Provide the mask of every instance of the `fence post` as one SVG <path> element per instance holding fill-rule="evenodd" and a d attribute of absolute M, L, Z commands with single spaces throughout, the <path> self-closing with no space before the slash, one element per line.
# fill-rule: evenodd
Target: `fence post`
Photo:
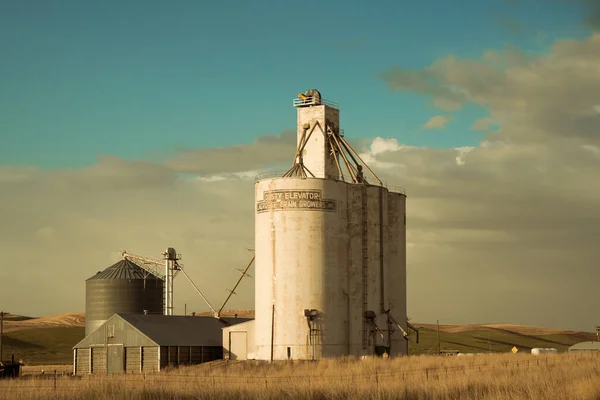
<path fill-rule="evenodd" d="M 428 380 L 429 374 L 429 370 L 427 367 L 425 371 L 426 373 L 426 380 Z"/>
<path fill-rule="evenodd" d="M 54 385 L 54 391 L 56 391 L 57 387 L 57 372 L 55 369 L 54 371 L 53 383 Z"/>

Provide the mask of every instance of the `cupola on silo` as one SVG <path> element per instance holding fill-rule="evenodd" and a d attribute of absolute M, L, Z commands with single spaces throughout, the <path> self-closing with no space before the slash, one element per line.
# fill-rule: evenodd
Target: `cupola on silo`
<path fill-rule="evenodd" d="M 115 313 L 134 314 L 153 313 L 159 314 L 163 312 L 163 293 L 164 281 L 127 259 L 123 259 L 86 280 L 86 319 L 85 332 L 86 336 L 93 332 Z"/>

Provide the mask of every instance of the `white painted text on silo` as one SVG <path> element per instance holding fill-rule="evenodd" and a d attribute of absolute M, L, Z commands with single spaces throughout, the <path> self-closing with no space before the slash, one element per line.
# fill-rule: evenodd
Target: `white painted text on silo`
<path fill-rule="evenodd" d="M 272 191 L 265 191 L 263 195 L 263 200 L 257 201 L 257 212 L 262 212 L 274 210 L 286 210 L 290 209 L 299 210 L 312 210 L 335 211 L 337 207 L 336 201 L 322 198 L 321 190 L 274 190 Z"/>

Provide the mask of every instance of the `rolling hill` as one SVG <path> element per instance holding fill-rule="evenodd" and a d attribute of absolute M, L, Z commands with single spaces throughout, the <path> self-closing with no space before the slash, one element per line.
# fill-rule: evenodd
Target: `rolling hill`
<path fill-rule="evenodd" d="M 32 317 L 18 316 L 13 317 L 9 316 L 5 317 L 4 327 L 4 331 L 8 332 L 20 330 L 33 329 L 67 327 L 84 327 L 85 323 L 85 317 L 84 313 L 64 313 L 51 316 L 36 318 Z"/>
<path fill-rule="evenodd" d="M 499 324 L 491 324 L 489 325 L 440 325 L 440 349 L 445 350 L 457 350 L 462 353 L 508 352 L 515 346 L 519 351 L 529 352 L 533 348 L 539 347 L 544 348 L 556 348 L 559 352 L 566 351 L 568 347 L 579 342 L 596 340 L 596 334 L 587 332 L 567 330 L 539 328 L 519 325 Z M 433 354 L 437 352 L 437 329 L 435 325 L 413 323 L 419 330 L 419 344 L 414 341 L 415 335 L 411 336 L 409 343 L 409 353 L 414 354 Z"/>
<path fill-rule="evenodd" d="M 4 359 L 8 360 L 13 353 L 16 359 L 23 359 L 27 365 L 56 364 L 70 364 L 72 360 L 72 347 L 84 337 L 85 317 L 83 313 L 67 313 L 47 317 L 37 318 L 18 316 L 6 319 L 3 349 Z M 528 352 L 535 347 L 552 347 L 564 352 L 570 345 L 584 341 L 596 340 L 595 333 L 504 324 L 489 324 L 487 325 L 440 325 L 440 349 L 445 350 L 457 350 L 464 353 L 507 352 L 514 346 L 522 352 Z M 419 331 L 419 343 L 416 343 L 416 335 L 411 335 L 409 342 L 409 353 L 413 355 L 424 354 L 435 354 L 437 350 L 437 328 L 435 324 L 412 323 Z M 253 310 L 228 310 L 223 312 L 223 316 L 254 317 Z M 196 316 L 211 314 L 205 313 L 196 313 Z"/>
<path fill-rule="evenodd" d="M 84 331 L 85 317 L 83 313 L 66 313 L 45 317 L 37 318 L 13 315 L 7 315 L 4 322 L 3 357 L 4 361 L 8 361 L 13 353 L 16 359 L 23 359 L 26 364 L 34 365 L 45 364 L 68 364 L 72 362 L 72 347 L 84 337 Z"/>

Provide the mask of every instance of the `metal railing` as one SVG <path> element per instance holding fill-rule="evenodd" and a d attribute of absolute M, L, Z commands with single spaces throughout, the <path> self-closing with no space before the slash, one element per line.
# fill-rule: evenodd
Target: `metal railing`
<path fill-rule="evenodd" d="M 300 178 L 296 176 L 288 177 L 282 177 L 288 171 L 266 171 L 268 172 L 261 173 L 255 176 L 255 182 L 257 182 L 265 179 L 280 178 L 284 179 L 293 178 Z M 386 188 L 389 192 L 401 194 L 406 195 L 405 189 L 401 187 L 389 185 L 385 183 L 380 184 L 371 178 L 363 178 L 367 183 L 372 186 L 380 186 Z M 336 181 L 340 182 L 351 183 L 340 179 L 330 178 L 316 178 L 308 177 L 303 179 L 327 179 Z"/>
<path fill-rule="evenodd" d="M 317 105 L 326 105 L 333 108 L 338 109 L 339 109 L 339 104 L 335 102 L 329 101 L 322 98 L 320 100 L 313 97 L 307 97 L 303 99 L 299 98 L 295 98 L 293 101 L 293 105 L 296 107 L 300 106 Z"/>
<path fill-rule="evenodd" d="M 406 195 L 406 192 L 404 188 L 397 186 L 388 185 L 384 183 L 383 187 L 384 186 L 390 193 L 396 193 Z"/>
<path fill-rule="evenodd" d="M 255 182 L 257 182 L 264 179 L 275 178 L 281 178 L 288 171 L 268 171 L 259 174 L 255 176 Z"/>

